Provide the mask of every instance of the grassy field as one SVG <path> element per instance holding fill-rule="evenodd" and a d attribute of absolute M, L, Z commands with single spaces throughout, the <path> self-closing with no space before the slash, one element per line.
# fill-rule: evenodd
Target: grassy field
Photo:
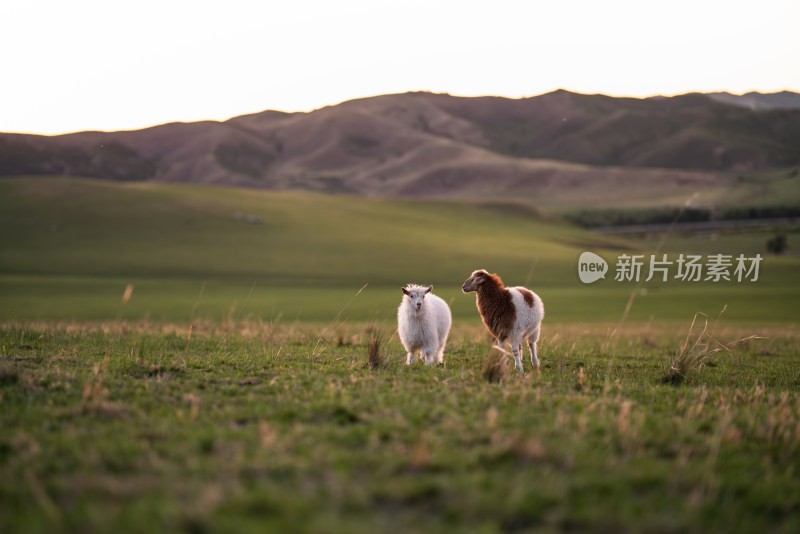
<path fill-rule="evenodd" d="M 549 322 L 614 322 L 621 318 L 632 293 L 636 295 L 628 316 L 632 321 L 687 321 L 696 311 L 714 315 L 727 304 L 727 319 L 745 324 L 798 324 L 800 288 L 796 278 L 800 257 L 767 257 L 762 248 L 769 235 L 739 234 L 714 240 L 701 236 L 670 236 L 660 249 L 675 255 L 681 252 L 765 254 L 757 283 L 614 282 L 613 275 L 592 285 L 583 285 L 576 276 L 579 253 L 590 250 L 606 258 L 611 267 L 622 252 L 646 254 L 659 246 L 659 238 L 636 241 L 596 235 L 516 205 L 400 201 L 218 188 L 114 183 L 86 180 L 32 178 L 0 180 L 0 320 L 149 320 L 188 323 L 196 319 L 226 320 L 235 319 L 327 322 L 339 315 L 352 321 L 391 320 L 400 298 L 399 287 L 409 282 L 431 284 L 450 303 L 457 321 L 478 324 L 473 298 L 461 294 L 460 285 L 476 267 L 499 273 L 509 285 L 528 285 L 545 299 Z M 789 238 L 791 252 L 797 240 L 796 228 Z M 129 285 L 133 291 L 124 303 L 122 298 Z"/>
<path fill-rule="evenodd" d="M 0 524 L 1 532 L 567 532 L 797 532 L 800 527 L 800 341 L 796 329 L 730 329 L 721 321 L 710 336 L 699 323 L 667 328 L 641 325 L 578 327 L 548 326 L 540 347 L 541 372 L 519 375 L 509 370 L 499 382 L 489 382 L 483 371 L 490 354 L 487 336 L 481 328 L 456 328 L 451 336 L 443 367 L 404 366 L 401 348 L 389 325 L 364 325 L 200 324 L 194 329 L 153 323 L 7 324 L 0 331 Z M 368 343 L 382 332 L 381 349 L 370 367 Z M 678 380 L 668 372 L 680 354 L 687 357 Z M 713 353 L 719 342 L 731 350 Z"/>
<path fill-rule="evenodd" d="M 0 180 L 0 528 L 0 532 L 613 532 L 797 532 L 800 527 L 800 354 L 798 256 L 764 257 L 757 282 L 615 282 L 613 267 L 620 254 L 758 254 L 769 233 L 645 236 L 623 240 L 599 236 L 516 205 L 419 202 L 65 179 Z M 471 296 L 460 293 L 461 282 L 479 266 L 500 273 L 509 285 L 526 284 L 541 294 L 547 308 L 540 348 L 541 370 L 520 375 L 489 365 L 495 358 Z M 394 329 L 402 284 L 431 282 L 452 307 L 454 324 L 442 368 L 408 367 Z M 577 260 L 583 250 L 605 257 L 612 270 L 606 279 L 586 286 L 578 279 Z M 791 253 L 798 231 L 788 228 Z"/>

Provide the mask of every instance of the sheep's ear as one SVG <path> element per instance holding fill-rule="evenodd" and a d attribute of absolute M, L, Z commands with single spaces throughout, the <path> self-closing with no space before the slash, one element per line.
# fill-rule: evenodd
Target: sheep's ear
<path fill-rule="evenodd" d="M 430 293 L 432 291 L 433 287 L 431 284 L 426 290 L 425 293 L 426 294 Z"/>
<path fill-rule="evenodd" d="M 408 292 L 407 288 L 403 287 L 402 289 L 401 287 L 402 292 L 406 295 L 409 295 L 409 290 Z"/>

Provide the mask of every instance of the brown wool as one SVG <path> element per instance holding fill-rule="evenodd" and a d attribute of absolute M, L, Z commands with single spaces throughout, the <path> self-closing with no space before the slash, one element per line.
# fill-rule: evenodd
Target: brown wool
<path fill-rule="evenodd" d="M 488 279 L 477 287 L 477 306 L 481 315 L 483 322 L 492 335 L 501 342 L 505 341 L 514 326 L 516 315 L 510 292 L 504 287 L 501 279 L 496 275 L 486 273 L 485 277 Z"/>
<path fill-rule="evenodd" d="M 535 300 L 534 293 L 527 289 L 522 287 L 518 287 L 517 289 L 522 295 L 525 302 L 529 307 L 533 308 Z"/>

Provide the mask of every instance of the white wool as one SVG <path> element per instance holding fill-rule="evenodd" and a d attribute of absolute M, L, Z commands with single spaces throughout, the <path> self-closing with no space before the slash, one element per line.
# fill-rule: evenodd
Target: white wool
<path fill-rule="evenodd" d="M 520 289 L 525 290 L 528 288 L 518 286 L 508 288 L 511 294 L 516 316 L 514 327 L 507 340 L 514 347 L 519 347 L 522 342 L 531 338 L 534 343 L 538 341 L 542 320 L 544 316 L 544 309 L 542 300 L 536 293 L 527 289 L 534 295 L 534 307 L 528 306 L 524 299 Z"/>
<path fill-rule="evenodd" d="M 543 300 L 534 292 L 521 286 L 507 288 L 512 296 L 512 304 L 515 309 L 515 321 L 514 326 L 506 341 L 510 343 L 517 370 L 523 372 L 523 367 L 521 359 L 522 344 L 527 342 L 531 355 L 531 362 L 534 369 L 539 369 L 539 363 L 536 344 L 540 336 L 541 324 L 544 314 Z M 533 308 L 524 301 L 523 293 L 519 290 L 528 291 L 533 294 L 534 300 Z"/>
<path fill-rule="evenodd" d="M 452 321 L 450 309 L 446 302 L 438 296 L 431 293 L 432 286 L 426 287 L 415 285 L 408 285 L 404 290 L 404 294 L 398 310 L 398 332 L 400 340 L 407 352 L 407 365 L 414 362 L 416 352 L 420 351 L 427 365 L 438 363 L 443 363 L 443 354 Z"/>

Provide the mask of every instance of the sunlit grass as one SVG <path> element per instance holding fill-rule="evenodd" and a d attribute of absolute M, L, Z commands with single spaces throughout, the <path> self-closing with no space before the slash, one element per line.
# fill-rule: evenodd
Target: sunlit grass
<path fill-rule="evenodd" d="M 665 383 L 679 384 L 685 380 L 690 372 L 697 373 L 712 360 L 713 356 L 722 352 L 731 353 L 733 345 L 753 339 L 761 339 L 756 335 L 752 335 L 739 339 L 722 341 L 715 337 L 714 330 L 719 319 L 709 328 L 709 319 L 706 314 L 695 314 L 685 340 L 677 351 L 664 378 Z M 699 316 L 703 326 L 695 330 L 695 326 Z M 720 312 L 721 317 L 725 309 Z"/>
<path fill-rule="evenodd" d="M 659 244 L 665 252 L 752 254 L 763 236 L 725 234 L 715 243 L 702 236 L 673 235 L 635 242 L 595 235 L 532 210 L 509 205 L 376 199 L 159 184 L 120 184 L 89 180 L 24 178 L 0 181 L 0 320 L 99 321 L 114 318 L 127 321 L 188 322 L 198 318 L 215 321 L 239 320 L 329 322 L 361 287 L 367 286 L 340 315 L 343 321 L 385 321 L 392 318 L 398 302 L 398 287 L 411 283 L 434 284 L 452 308 L 454 321 L 476 323 L 474 300 L 460 293 L 460 284 L 477 267 L 499 273 L 508 285 L 527 285 L 543 297 L 549 322 L 612 322 L 618 320 L 632 291 L 637 293 L 628 321 L 681 321 L 697 312 L 712 316 L 727 304 L 726 319 L 744 324 L 796 324 L 800 319 L 798 307 L 797 257 L 764 257 L 758 283 L 620 283 L 613 280 L 614 261 L 621 251 L 646 253 Z M 593 251 L 608 259 L 613 273 L 592 285 L 582 285 L 577 276 L 577 259 L 582 251 Z M 236 213 L 258 216 L 258 225 L 236 217 Z"/>
<path fill-rule="evenodd" d="M 227 324 L 199 320 L 191 325 L 138 322 L 7 324 L 0 328 L 0 480 L 0 527 L 5 532 L 131 531 L 150 530 L 250 532 L 276 529 L 319 532 L 452 531 L 456 532 L 526 530 L 738 532 L 792 532 L 800 523 L 796 507 L 800 428 L 799 337 L 794 329 L 764 329 L 727 352 L 712 354 L 677 387 L 662 381 L 692 322 L 676 326 L 552 324 L 540 342 L 541 370 L 488 381 L 484 374 L 492 343 L 483 327 L 454 327 L 442 367 L 405 366 L 402 348 L 388 325 L 341 323 L 326 331 L 327 324 L 239 321 Z M 721 339 L 740 339 L 753 333 L 720 323 L 714 333 Z M 382 360 L 375 366 L 375 347 Z"/>

